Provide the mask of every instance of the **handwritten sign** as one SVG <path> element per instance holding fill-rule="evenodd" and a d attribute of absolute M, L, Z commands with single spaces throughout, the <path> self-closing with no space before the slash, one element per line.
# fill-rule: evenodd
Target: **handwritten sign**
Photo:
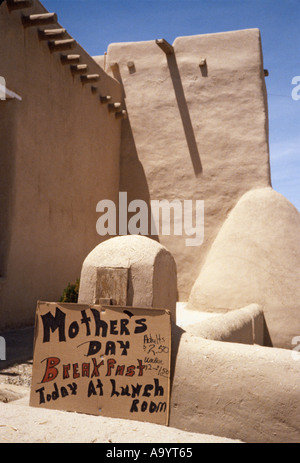
<path fill-rule="evenodd" d="M 39 302 L 37 306 L 33 369 L 30 402 L 30 406 L 41 407 L 98 415 L 152 422 L 160 424 L 168 424 L 169 410 L 171 327 L 170 314 L 168 310 L 126 307 Z"/>

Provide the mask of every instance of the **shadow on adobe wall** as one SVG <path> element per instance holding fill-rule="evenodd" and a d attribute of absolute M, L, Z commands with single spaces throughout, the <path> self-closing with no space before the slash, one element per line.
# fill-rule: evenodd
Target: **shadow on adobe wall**
<path fill-rule="evenodd" d="M 182 121 L 187 143 L 189 150 L 192 163 L 195 175 L 197 177 L 201 175 L 203 170 L 200 157 L 189 112 L 179 71 L 177 63 L 175 54 L 174 53 L 170 54 L 166 54 L 171 78 L 175 93 L 178 106 Z"/>
<path fill-rule="evenodd" d="M 144 169 L 139 159 L 129 117 L 122 120 L 121 133 L 120 162 L 120 175 L 119 192 L 127 192 L 127 198 L 128 204 L 135 199 L 142 200 L 147 204 L 148 210 L 148 237 L 153 239 L 159 242 L 159 236 L 151 234 L 151 218 L 150 195 L 149 189 Z M 120 82 L 123 90 L 123 105 L 126 111 L 127 110 L 125 100 L 126 95 L 122 81 L 121 75 L 117 66 L 113 71 L 114 78 Z M 131 216 L 136 214 L 136 212 L 132 213 L 128 212 L 128 222 Z"/>

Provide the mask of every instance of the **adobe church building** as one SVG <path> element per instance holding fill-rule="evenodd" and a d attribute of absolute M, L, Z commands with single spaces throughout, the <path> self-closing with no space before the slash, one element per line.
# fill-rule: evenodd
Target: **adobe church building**
<path fill-rule="evenodd" d="M 273 345 L 289 348 L 292 337 L 300 333 L 299 300 L 299 211 L 271 188 L 268 139 L 268 110 L 260 32 L 256 29 L 177 38 L 172 46 L 163 39 L 146 42 L 111 44 L 104 56 L 90 57 L 58 22 L 57 15 L 46 10 L 38 0 L 6 0 L 0 6 L 0 74 L 5 81 L 6 94 L 0 101 L 1 159 L 1 202 L 0 273 L 1 329 L 33 323 L 36 300 L 58 300 L 67 284 L 79 277 L 83 260 L 94 247 L 110 236 L 98 236 L 96 204 L 104 198 L 118 204 L 119 192 L 126 192 L 128 204 L 134 199 L 143 200 L 150 205 L 150 200 L 204 200 L 204 239 L 200 246 L 186 246 L 186 235 L 162 234 L 153 237 L 168 249 L 175 258 L 178 278 L 178 301 L 188 302 L 188 309 L 223 313 L 253 303 L 262 304 Z"/>
<path fill-rule="evenodd" d="M 142 253 L 147 262 L 147 271 L 136 269 L 136 291 L 131 300 L 155 305 L 154 285 L 150 288 L 148 278 L 156 261 L 156 253 L 162 252 L 159 274 L 155 281 L 160 301 L 165 297 L 161 284 L 169 285 L 163 266 L 174 280 L 177 268 L 177 287 L 168 294 L 178 308 L 172 330 L 172 385 L 170 425 L 194 432 L 203 432 L 250 441 L 299 441 L 299 363 L 292 358 L 293 339 L 300 335 L 300 213 L 271 186 L 268 138 L 268 106 L 260 32 L 255 29 L 177 38 L 172 45 L 160 38 L 145 42 L 111 44 L 104 56 L 91 57 L 59 23 L 56 13 L 47 11 L 38 0 L 2 0 L 0 7 L 0 294 L 0 330 L 33 325 L 37 300 L 58 301 L 68 283 L 80 278 L 84 262 L 101 268 L 100 257 L 109 268 L 112 259 L 125 265 L 128 252 L 140 266 Z M 98 201 L 107 200 L 119 206 L 119 192 L 127 193 L 127 207 L 133 200 L 143 200 L 150 207 L 152 201 L 204 201 L 204 242 L 188 246 L 186 233 L 154 233 L 149 221 L 146 236 L 116 241 L 118 237 L 100 236 L 96 230 Z M 80 289 L 84 301 L 89 280 Z M 193 224 L 198 219 L 193 208 Z"/>
<path fill-rule="evenodd" d="M 111 97 L 111 103 L 120 102 L 122 94 L 120 84 L 107 74 L 95 62 L 65 31 L 58 23 L 56 14 L 49 15 L 39 2 L 4 2 L 0 6 L 0 23 L 1 45 L 0 75 L 4 77 L 7 89 L 14 92 L 21 99 L 8 97 L 0 102 L 1 160 L 1 236 L 0 245 L 1 265 L 0 272 L 1 328 L 33 323 L 37 299 L 58 300 L 67 284 L 78 278 L 84 257 L 101 239 L 96 231 L 96 204 L 103 197 L 117 202 L 119 187 L 121 122 L 114 112 L 109 112 L 106 103 L 101 104 L 100 95 Z M 81 74 L 83 64 L 87 70 L 86 74 Z"/>

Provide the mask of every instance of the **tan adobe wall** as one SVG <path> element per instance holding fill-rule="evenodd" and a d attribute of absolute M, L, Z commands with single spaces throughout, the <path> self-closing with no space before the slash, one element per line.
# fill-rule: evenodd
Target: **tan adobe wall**
<path fill-rule="evenodd" d="M 148 307 L 168 309 L 170 311 L 172 320 L 176 323 L 177 278 L 175 261 L 171 254 L 162 245 L 147 237 L 136 235 L 128 235 L 110 239 L 99 245 L 88 254 L 82 265 L 78 302 L 84 304 L 94 304 L 98 297 L 103 297 L 103 293 L 111 299 L 117 298 L 113 304 L 137 307 Z M 107 273 L 109 270 L 109 278 Z"/>
<path fill-rule="evenodd" d="M 199 275 L 195 282 L 190 295 L 188 305 L 189 309 L 217 312 L 237 309 L 253 302 L 259 304 L 263 309 L 266 322 L 272 343 L 276 347 L 291 349 L 292 339 L 300 333 L 299 309 L 300 291 L 299 283 L 300 267 L 300 213 L 285 197 L 268 187 L 247 192 L 238 202 L 231 212 L 221 228 L 219 233 L 210 250 Z"/>
<path fill-rule="evenodd" d="M 300 436 L 300 425 L 299 376 L 300 362 L 292 357 L 294 353 L 285 349 L 272 348 L 255 345 L 240 344 L 235 342 L 222 342 L 197 336 L 174 325 L 172 331 L 172 365 L 173 377 L 171 393 L 170 426 L 191 432 L 205 433 L 237 439 L 247 443 L 298 443 Z"/>
<path fill-rule="evenodd" d="M 120 85 L 103 71 L 76 42 L 71 50 L 51 52 L 47 40 L 39 40 L 38 29 L 56 29 L 61 27 L 57 22 L 44 26 L 23 27 L 21 16 L 46 12 L 45 8 L 35 0 L 33 6 L 24 10 L 9 11 L 5 1 L 0 8 L 0 75 L 5 77 L 7 87 L 22 97 L 22 101 L 14 100 L 0 101 L 1 215 L 1 276 L 0 280 L 1 328 L 33 322 L 37 299 L 57 300 L 68 283 L 79 277 L 82 263 L 85 257 L 102 239 L 96 232 L 96 203 L 104 198 L 117 201 L 119 176 L 120 120 L 108 111 L 107 105 L 100 103 L 99 94 L 110 95 L 114 103 L 120 101 Z M 99 80 L 92 84 L 83 84 L 79 75 L 73 75 L 69 66 L 61 63 L 61 54 L 80 54 L 80 63 L 88 65 L 88 74 L 99 74 Z M 94 94 L 91 90 L 92 85 L 98 87 Z"/>
<path fill-rule="evenodd" d="M 156 41 L 110 44 L 106 59 L 106 69 L 122 82 L 129 119 L 123 122 L 122 130 L 120 191 L 128 191 L 128 201 L 134 199 L 205 200 L 205 230 L 204 243 L 198 247 L 186 247 L 185 236 L 159 236 L 160 242 L 169 249 L 176 261 L 178 272 L 179 300 L 185 301 L 219 229 L 230 211 L 242 195 L 251 189 L 270 185 L 267 106 L 260 32 L 256 29 L 177 38 L 173 45 L 174 54 L 165 54 Z M 199 66 L 202 57 L 206 59 L 205 66 Z"/>
<path fill-rule="evenodd" d="M 241 343 L 244 344 L 257 344 L 263 346 L 267 346 L 271 347 L 269 335 L 264 316 L 264 312 L 260 306 L 256 304 L 250 304 L 252 305 L 217 315 L 216 314 L 212 317 L 185 327 L 185 330 L 189 333 L 205 339 L 209 339 L 217 341 Z"/>

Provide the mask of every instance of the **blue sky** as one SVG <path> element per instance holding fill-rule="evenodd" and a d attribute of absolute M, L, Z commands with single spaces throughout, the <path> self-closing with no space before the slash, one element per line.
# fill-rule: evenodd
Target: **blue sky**
<path fill-rule="evenodd" d="M 57 13 L 59 21 L 90 55 L 102 55 L 110 43 L 117 42 L 152 40 L 159 38 L 163 38 L 172 43 L 176 37 L 249 28 L 259 28 L 261 32 L 265 68 L 269 70 L 270 75 L 266 80 L 268 93 L 270 136 L 270 152 L 272 183 L 273 188 L 282 194 L 300 210 L 300 99 L 296 101 L 292 99 L 292 79 L 296 76 L 300 76 L 300 0 L 42 0 L 43 5 L 49 10 Z"/>

